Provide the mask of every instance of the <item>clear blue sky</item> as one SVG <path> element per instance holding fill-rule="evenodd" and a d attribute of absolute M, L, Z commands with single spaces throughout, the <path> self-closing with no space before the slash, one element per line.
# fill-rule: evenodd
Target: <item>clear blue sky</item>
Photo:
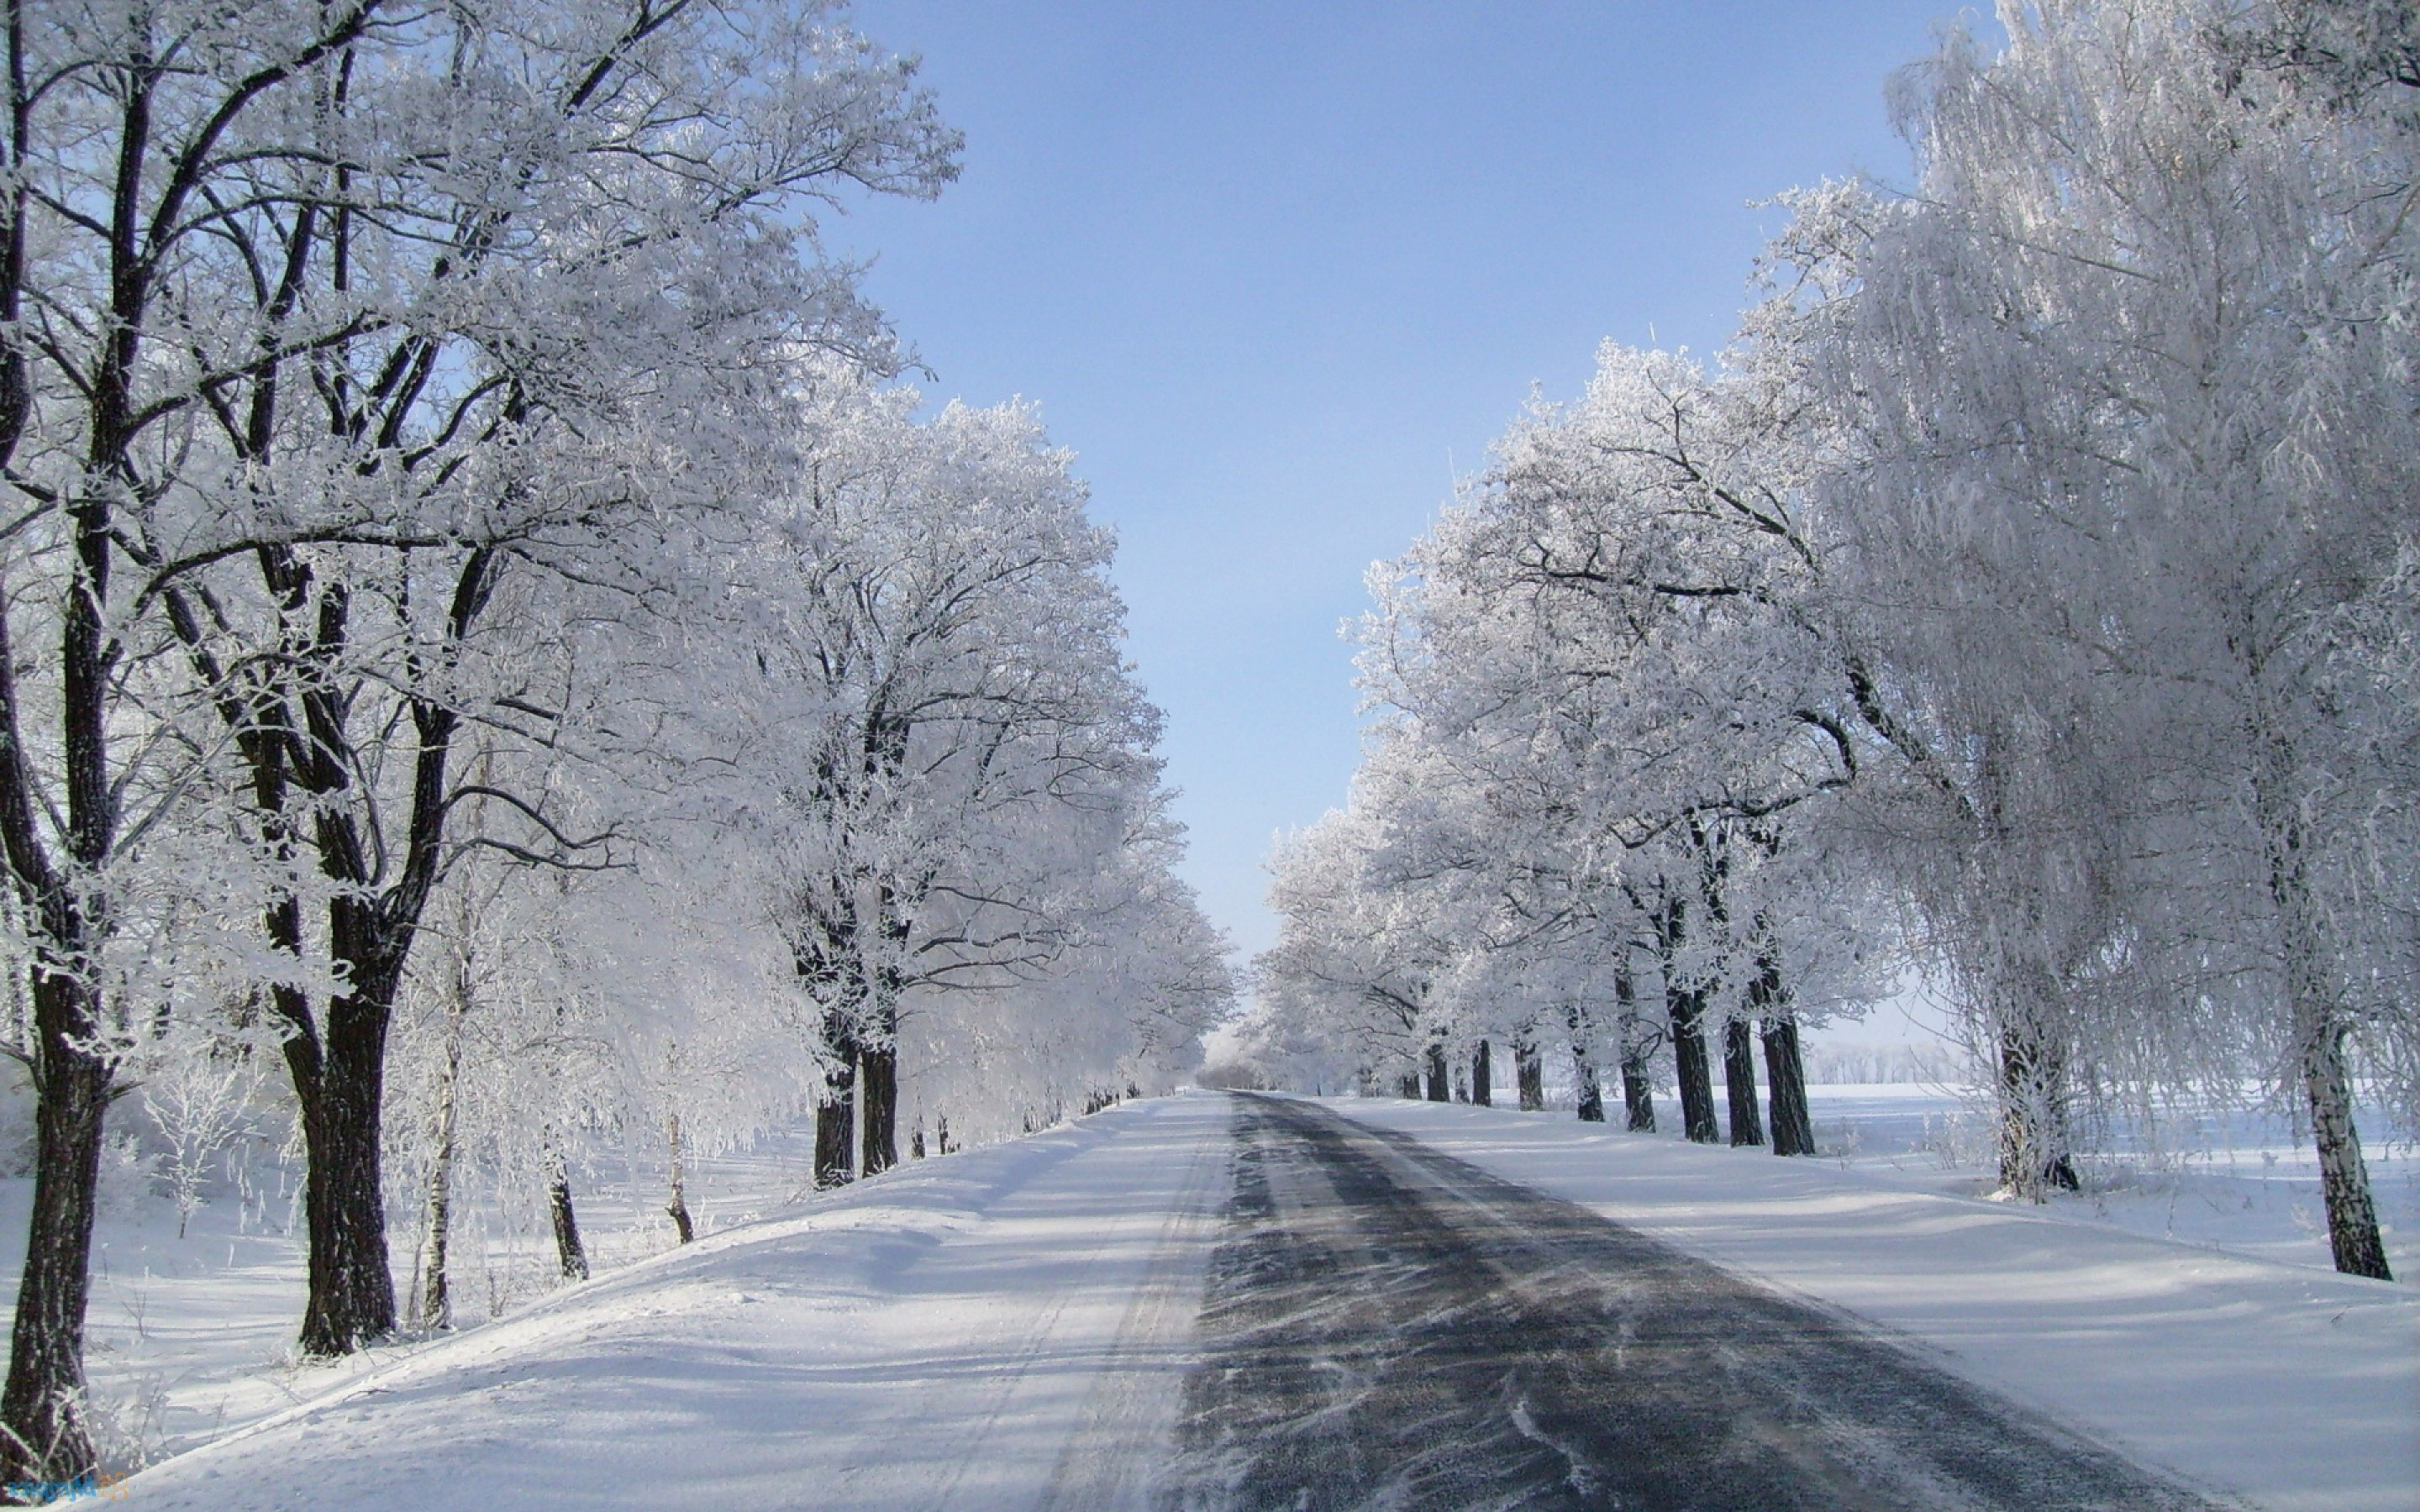
<path fill-rule="evenodd" d="M 920 54 L 945 115 L 967 134 L 964 178 L 935 204 L 862 207 L 827 225 L 834 248 L 878 255 L 868 285 L 931 368 L 934 397 L 1034 399 L 1122 538 L 1116 577 L 1129 607 L 1132 659 L 1168 720 L 1165 751 L 1192 843 L 1187 872 L 1214 917 L 1249 951 L 1273 938 L 1263 866 L 1273 838 L 1341 803 L 1358 751 L 1358 714 L 1340 623 L 1362 610 L 1364 569 L 1410 544 L 1530 393 L 1575 393 L 1602 338 L 1713 349 L 1730 333 L 1755 253 L 1779 212 L 1747 203 L 1832 175 L 1908 176 L 1883 101 L 1888 71 L 1926 52 L 1942 0 L 1388 4 L 861 0 L 856 22 L 883 47 Z"/>

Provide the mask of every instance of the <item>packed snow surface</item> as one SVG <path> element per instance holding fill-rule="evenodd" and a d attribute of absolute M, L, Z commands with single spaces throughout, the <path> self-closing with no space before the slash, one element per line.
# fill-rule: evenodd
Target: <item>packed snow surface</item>
<path fill-rule="evenodd" d="M 1136 1505 L 1174 1416 L 1202 1272 L 1228 1188 L 1230 1111 L 1224 1097 L 1197 1095 L 1134 1103 L 1024 1140 L 921 1163 L 571 1289 L 367 1375 L 126 1482 L 135 1507 L 363 1509 L 554 1505 L 666 1508 L 1078 1507 Z M 1890 1181 L 1838 1165 L 1628 1135 L 1552 1114 L 1345 1098 L 1328 1106 L 1637 1227 L 1744 1275 L 1867 1319 L 1948 1367 L 2133 1458 L 2279 1512 L 2408 1512 L 2420 1499 L 2420 1296 L 2405 1286 L 2361 1281 Z"/>

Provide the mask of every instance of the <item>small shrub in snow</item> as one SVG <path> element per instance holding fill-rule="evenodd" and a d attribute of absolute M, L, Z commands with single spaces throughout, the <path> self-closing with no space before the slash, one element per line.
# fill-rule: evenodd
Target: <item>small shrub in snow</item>
<path fill-rule="evenodd" d="M 1972 1109 L 1961 1109 L 1945 1114 L 1926 1114 L 1921 1147 L 1944 1170 L 1990 1165 L 1995 1157 L 1995 1127 L 1990 1117 Z"/>

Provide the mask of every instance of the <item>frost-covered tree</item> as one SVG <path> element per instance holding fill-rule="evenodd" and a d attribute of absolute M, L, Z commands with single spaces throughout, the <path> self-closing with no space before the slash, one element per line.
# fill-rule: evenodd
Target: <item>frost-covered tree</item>
<path fill-rule="evenodd" d="M 1802 1151 L 1792 995 L 1775 976 L 1844 920 L 1800 899 L 1731 916 L 1730 832 L 1745 825 L 1761 860 L 1784 847 L 1781 817 L 1845 786 L 1857 767 L 1852 693 L 1819 609 L 1821 575 L 1794 495 L 1801 465 L 1789 430 L 1761 424 L 1762 389 L 1740 378 L 1713 378 L 1680 356 L 1607 347 L 1585 400 L 1568 408 L 1536 405 L 1501 442 L 1497 467 L 1404 560 L 1373 579 L 1380 607 L 1364 630 L 1363 684 L 1393 720 L 1390 737 L 1423 751 L 1422 781 L 1408 785 L 1396 832 L 1456 836 L 1414 867 L 1423 875 L 1466 874 L 1495 917 L 1469 940 L 1516 979 L 1591 983 L 1563 1008 L 1576 1057 L 1590 1063 L 1589 1022 L 1616 1026 L 1630 1120 L 1652 1124 L 1644 1057 L 1658 1042 L 1671 1045 L 1690 1136 L 1717 1138 L 1706 1036 L 1724 1039 L 1736 1138 L 1761 1140 L 1750 1038 L 1761 1024 L 1790 1153 Z M 1641 1010 L 1650 973 L 1663 984 L 1661 1011 Z M 1761 865 L 1767 882 L 1792 872 Z"/>
<path fill-rule="evenodd" d="M 1930 761 L 1963 810 L 1931 873 L 1960 949 L 1986 965 L 2001 1011 L 2043 1024 L 2042 1045 L 2110 1060 L 2145 1046 L 2188 1075 L 2247 1051 L 2299 1102 L 2317 1141 L 2338 1267 L 2385 1273 L 2352 1117 L 2351 1044 L 2393 1033 L 2412 980 L 2408 944 L 2389 920 L 2402 869 L 2377 865 L 2381 818 L 2412 802 L 2375 698 L 2335 695 L 2359 644 L 2407 610 L 2394 571 L 2413 490 L 2409 316 L 2413 233 L 2386 185 L 2408 183 L 2411 140 L 2341 113 L 2251 110 L 2214 83 L 2206 8 L 2173 0 L 2032 7 L 2005 16 L 2010 45 L 1995 57 L 1961 34 L 1903 83 L 1901 115 L 1922 158 L 1921 197 L 1885 209 L 1835 193 L 1802 208 L 1803 240 L 1846 250 L 1855 286 L 1817 304 L 1799 331 L 1857 455 L 1833 485 L 1877 640 L 1931 731 Z"/>
<path fill-rule="evenodd" d="M 195 796 L 206 762 L 240 762 L 250 812 L 217 834 L 295 875 L 263 911 L 273 952 L 343 975 L 252 964 L 284 1026 L 313 1156 L 314 1289 L 305 1346 L 338 1350 L 392 1324 L 376 1176 L 380 1043 L 453 800 L 446 752 L 459 723 L 489 709 L 460 684 L 460 644 L 514 573 L 575 569 L 615 520 L 701 494 L 680 458 L 745 455 L 802 343 L 879 351 L 879 326 L 851 295 L 851 271 L 816 255 L 805 205 L 843 185 L 925 193 L 949 174 L 954 143 L 906 76 L 814 8 L 631 4 L 399 10 L 367 0 L 341 6 L 21 8 L 9 12 L 8 184 L 0 211 L 0 463 L 13 497 L 8 764 L 0 819 L 42 1003 L 38 1078 L 55 1148 L 33 1235 L 5 1402 L 10 1476 L 85 1468 L 90 1451 L 73 1419 L 90 1159 L 110 1080 L 102 957 L 140 908 L 117 858 L 171 822 L 150 795 Z M 188 871 L 203 894 L 239 869 L 225 856 Z M 169 728 L 166 691 L 218 721 Z"/>
<path fill-rule="evenodd" d="M 382 16 L 298 69 L 275 131 L 300 139 L 296 173 L 270 178 L 239 164 L 208 238 L 238 279 L 227 327 L 185 336 L 217 373 L 194 404 L 197 429 L 229 462 L 222 516 L 161 547 L 147 570 L 246 761 L 261 843 L 315 876 L 268 913 L 274 947 L 329 962 L 344 986 L 321 1001 L 274 993 L 309 1149 L 312 1290 L 302 1334 L 307 1350 L 339 1352 L 393 1326 L 377 1158 L 384 1028 L 469 783 L 452 751 L 470 726 L 493 738 L 558 738 L 521 654 L 611 595 L 644 593 L 669 512 L 723 504 L 784 447 L 804 347 L 844 348 L 881 361 L 880 328 L 814 244 L 807 208 L 844 184 L 924 194 L 948 175 L 953 143 L 905 74 L 813 8 L 637 3 L 524 19 L 508 8 Z M 505 843 L 532 854 L 582 849 L 532 795 L 489 790 Z"/>
<path fill-rule="evenodd" d="M 1190 896 L 1163 875 L 1175 836 L 1162 813 L 1153 746 L 1159 722 L 1121 659 L 1123 609 L 1106 577 L 1112 538 L 1085 517 L 1083 491 L 1027 409 L 948 407 L 927 423 L 912 419 L 912 393 L 840 394 L 818 417 L 820 450 L 737 554 L 726 655 L 738 718 L 729 733 L 734 842 L 745 851 L 767 916 L 788 944 L 800 991 L 816 1004 L 830 1083 L 819 1119 L 818 1174 L 826 1183 L 883 1170 L 898 1159 L 899 1043 L 907 1016 L 983 1019 L 1034 984 L 1115 957 L 1106 941 L 1200 933 Z"/>

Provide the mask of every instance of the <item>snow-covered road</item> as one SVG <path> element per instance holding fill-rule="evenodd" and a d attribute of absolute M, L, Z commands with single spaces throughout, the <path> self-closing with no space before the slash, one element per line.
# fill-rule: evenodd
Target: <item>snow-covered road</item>
<path fill-rule="evenodd" d="M 2221 1255 L 1980 1202 L 1893 1189 L 1827 1165 L 1621 1134 L 1546 1115 L 1422 1103 L 1239 1100 L 1202 1093 L 1132 1103 L 1024 1140 L 919 1164 L 603 1278 L 406 1360 L 127 1482 L 132 1506 L 366 1512 L 373 1508 L 1217 1508 L 1273 1505 L 1978 1506 L 2149 1508 L 2195 1504 L 2169 1478 L 2287 1512 L 2404 1512 L 2420 1503 L 2420 1299 L 2411 1288 Z"/>
<path fill-rule="evenodd" d="M 1587 1211 L 1302 1101 L 1252 1097 L 1240 1108 L 1236 1215 L 1214 1259 L 1202 1323 L 1204 1367 L 1191 1379 L 1171 1504 L 1208 1509 L 1647 1509 L 1683 1512 L 2213 1512 L 2211 1504 L 1879 1336 L 1860 1320 L 1776 1294 Z"/>

